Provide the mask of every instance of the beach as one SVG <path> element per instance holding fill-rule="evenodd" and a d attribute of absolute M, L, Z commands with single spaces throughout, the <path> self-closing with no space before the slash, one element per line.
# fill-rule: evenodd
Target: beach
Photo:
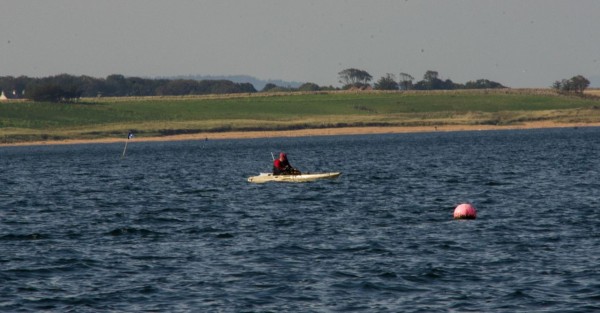
<path fill-rule="evenodd" d="M 501 130 L 530 129 L 577 127 L 600 127 L 600 123 L 560 123 L 548 121 L 539 121 L 535 122 L 528 122 L 511 125 L 451 125 L 429 126 L 400 126 L 378 127 L 350 127 L 328 128 L 269 131 L 242 131 L 220 132 L 204 132 L 192 134 L 183 134 L 167 136 L 149 137 L 135 137 L 130 141 L 144 142 L 198 140 L 216 140 L 239 139 L 290 137 L 328 136 L 347 135 L 384 134 L 403 133 L 449 132 L 454 131 L 478 131 Z M 0 144 L 0 146 L 20 146 L 43 145 L 78 144 L 105 143 L 123 142 L 128 138 L 102 138 L 100 139 L 80 139 L 60 140 L 34 141 Z"/>

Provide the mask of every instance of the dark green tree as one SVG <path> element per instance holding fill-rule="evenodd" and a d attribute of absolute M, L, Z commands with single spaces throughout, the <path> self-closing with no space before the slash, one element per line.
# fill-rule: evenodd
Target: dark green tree
<path fill-rule="evenodd" d="M 409 74 L 405 73 L 400 73 L 400 77 L 399 88 L 402 90 L 408 90 L 412 89 L 414 77 Z"/>
<path fill-rule="evenodd" d="M 502 88 L 506 88 L 506 87 L 499 83 L 485 79 L 479 79 L 475 81 L 469 81 L 465 84 L 464 88 L 469 89 L 487 89 Z"/>
<path fill-rule="evenodd" d="M 583 94 L 584 90 L 590 85 L 590 81 L 586 78 L 581 75 L 573 76 L 570 80 L 573 86 L 573 88 L 577 93 L 582 94 Z"/>
<path fill-rule="evenodd" d="M 562 86 L 562 82 L 560 81 L 556 81 L 552 84 L 551 88 L 556 90 L 559 91 L 560 91 Z"/>
<path fill-rule="evenodd" d="M 195 80 L 185 79 L 179 79 L 175 80 L 170 80 L 164 85 L 158 88 L 157 93 L 159 95 L 184 95 L 199 94 L 198 90 L 200 89 L 198 83 L 199 82 Z"/>
<path fill-rule="evenodd" d="M 113 74 L 106 77 L 105 83 L 104 94 L 108 96 L 127 96 L 128 94 L 127 82 L 124 76 L 119 74 Z"/>
<path fill-rule="evenodd" d="M 449 79 L 444 81 L 438 78 L 439 76 L 438 72 L 429 70 L 424 74 L 423 80 L 418 82 L 414 85 L 414 89 L 421 90 L 448 90 L 455 89 L 457 86 Z"/>
<path fill-rule="evenodd" d="M 582 94 L 589 85 L 590 81 L 586 78 L 581 75 L 577 75 L 569 79 L 563 79 L 560 81 L 555 81 L 551 87 L 555 89 L 560 92 L 567 93 L 573 93 Z"/>
<path fill-rule="evenodd" d="M 349 68 L 342 71 L 338 73 L 339 77 L 339 82 L 343 84 L 345 89 L 352 87 L 363 87 L 367 86 L 372 79 L 372 76 L 366 71 L 353 68 Z"/>
<path fill-rule="evenodd" d="M 272 83 L 267 83 L 263 88 L 261 91 L 262 92 L 267 92 L 275 89 L 279 87 L 278 86 Z"/>
<path fill-rule="evenodd" d="M 374 89 L 381 90 L 398 90 L 399 86 L 395 79 L 394 75 L 387 72 L 386 76 L 381 77 L 374 85 Z"/>
<path fill-rule="evenodd" d="M 434 80 L 439 80 L 439 73 L 436 71 L 428 70 L 424 75 L 423 80 L 428 81 L 426 82 L 436 81 Z"/>
<path fill-rule="evenodd" d="M 317 84 L 309 82 L 303 84 L 297 89 L 300 91 L 319 91 L 321 88 Z"/>
<path fill-rule="evenodd" d="M 37 102 L 71 102 L 80 98 L 82 92 L 78 90 L 76 86 L 63 87 L 56 84 L 41 84 L 33 87 L 31 91 L 27 93 L 27 98 Z"/>

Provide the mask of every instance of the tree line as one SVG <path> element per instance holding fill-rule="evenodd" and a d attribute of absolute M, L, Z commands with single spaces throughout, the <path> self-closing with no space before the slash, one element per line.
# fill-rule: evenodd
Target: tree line
<path fill-rule="evenodd" d="M 569 79 L 563 79 L 559 81 L 555 81 L 551 87 L 559 92 L 564 93 L 570 93 L 583 94 L 584 90 L 590 85 L 590 81 L 586 78 L 581 75 L 577 75 Z"/>
<path fill-rule="evenodd" d="M 33 78 L 25 76 L 16 77 L 8 76 L 0 77 L 0 90 L 4 91 L 6 96 L 12 98 L 26 98 L 36 101 L 65 102 L 75 101 L 82 97 L 104 97 L 145 96 L 190 95 L 239 93 L 252 93 L 257 91 L 251 83 L 237 83 L 227 80 L 204 80 L 200 81 L 189 79 L 152 79 L 136 77 L 127 77 L 118 74 L 110 75 L 105 78 L 96 78 L 88 76 L 77 76 L 65 74 L 40 78 Z"/>
<path fill-rule="evenodd" d="M 128 77 L 118 74 L 109 75 L 105 78 L 96 78 L 84 75 L 80 76 L 65 74 L 39 78 L 23 76 L 16 77 L 8 76 L 0 77 L 0 88 L 8 98 L 24 98 L 36 101 L 57 102 L 67 102 L 76 101 L 82 97 L 158 96 L 195 95 L 216 94 L 253 93 L 258 92 L 251 83 L 236 83 L 229 80 L 160 79 L 155 79 L 136 77 Z M 398 82 L 393 74 L 388 74 L 380 79 L 371 86 L 372 77 L 367 71 L 350 68 L 338 73 L 343 90 L 352 88 L 386 90 L 426 90 L 472 88 L 505 88 L 501 84 L 487 80 L 480 80 L 463 84 L 457 84 L 448 79 L 442 81 L 436 71 L 427 71 L 423 80 L 413 83 L 414 78 L 409 74 L 401 73 Z M 296 91 L 313 91 L 336 90 L 341 89 L 330 86 L 320 86 L 314 83 L 308 82 L 296 88 L 280 86 L 270 83 L 265 85 L 261 92 Z"/>
<path fill-rule="evenodd" d="M 372 88 L 378 90 L 441 90 L 464 89 L 484 89 L 507 88 L 501 84 L 487 79 L 480 79 L 473 81 L 469 81 L 464 84 L 456 83 L 449 79 L 441 80 L 438 71 L 427 70 L 422 80 L 414 82 L 415 78 L 409 74 L 405 73 L 400 73 L 397 79 L 394 74 L 389 73 L 383 76 L 376 81 L 373 86 L 369 85 L 373 78 L 369 73 L 363 70 L 353 68 L 349 68 L 338 73 L 339 77 L 339 82 L 343 84 L 343 89 L 349 89 L 356 88 L 361 89 Z M 564 79 L 554 82 L 551 87 L 560 93 L 574 94 L 583 95 L 584 90 L 589 87 L 590 81 L 581 75 L 577 75 L 569 79 Z"/>
<path fill-rule="evenodd" d="M 400 73 L 397 79 L 394 74 L 388 73 L 380 78 L 371 87 L 370 83 L 373 78 L 369 73 L 363 70 L 353 68 L 349 68 L 338 73 L 339 77 L 339 82 L 343 84 L 342 89 L 350 89 L 354 88 L 363 89 L 372 88 L 378 90 L 442 90 L 465 89 L 479 89 L 502 88 L 507 88 L 499 83 L 485 79 L 481 79 L 474 81 L 469 81 L 464 84 L 456 83 L 449 79 L 442 80 L 437 71 L 429 70 L 425 73 L 422 80 L 416 81 L 412 75 L 405 73 Z"/>
<path fill-rule="evenodd" d="M 117 74 L 110 75 L 105 78 L 96 78 L 88 76 L 77 76 L 66 74 L 40 78 L 4 76 L 0 78 L 0 89 L 8 98 L 24 98 L 36 101 L 57 102 L 67 102 L 76 101 L 82 97 L 158 96 L 252 93 L 258 92 L 251 83 L 238 83 L 227 80 L 162 79 L 155 79 L 136 77 L 127 77 Z M 462 84 L 456 83 L 449 79 L 441 79 L 437 71 L 427 70 L 420 81 L 416 81 L 412 75 L 405 73 L 400 73 L 397 78 L 395 74 L 387 73 L 371 85 L 373 78 L 367 71 L 353 68 L 343 69 L 338 74 L 339 81 L 342 85 L 341 90 L 356 89 L 397 90 L 442 90 L 465 89 L 483 89 L 506 88 L 503 84 L 485 79 L 480 79 Z M 581 93 L 591 83 L 584 77 L 579 75 L 569 79 L 564 79 L 553 84 L 552 88 L 563 93 Z M 313 91 L 336 90 L 341 89 L 330 86 L 320 86 L 314 83 L 308 82 L 297 88 L 280 86 L 270 83 L 265 85 L 261 92 L 296 91 Z"/>

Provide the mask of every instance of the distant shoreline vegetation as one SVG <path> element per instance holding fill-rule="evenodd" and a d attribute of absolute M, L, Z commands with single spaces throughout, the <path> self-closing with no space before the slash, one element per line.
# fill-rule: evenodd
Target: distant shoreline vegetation
<path fill-rule="evenodd" d="M 230 76 L 238 82 L 226 79 L 219 79 L 227 76 L 214 76 L 215 79 L 200 79 L 204 76 L 181 76 L 174 78 L 154 78 L 128 77 L 118 74 L 109 75 L 105 78 L 97 78 L 83 75 L 79 76 L 64 74 L 39 78 L 23 76 L 16 77 L 10 76 L 0 76 L 0 90 L 6 99 L 25 99 L 41 102 L 77 102 L 81 98 L 112 97 L 176 96 L 220 94 L 226 94 L 270 92 L 317 91 L 350 90 L 443 90 L 470 89 L 484 89 L 507 88 L 501 84 L 485 79 L 481 79 L 463 84 L 454 83 L 450 79 L 442 80 L 436 71 L 427 71 L 421 81 L 413 83 L 414 78 L 410 75 L 405 73 L 400 74 L 400 79 L 396 80 L 395 75 L 387 73 L 371 86 L 372 76 L 365 71 L 351 68 L 338 72 L 339 82 L 343 84 L 341 88 L 330 86 L 322 86 L 309 82 L 303 83 L 295 82 L 282 86 L 275 83 L 285 84 L 287 82 L 272 80 L 266 82 L 254 79 L 250 76 Z M 251 82 L 239 82 L 245 78 L 255 84 L 263 84 L 259 92 Z"/>
<path fill-rule="evenodd" d="M 227 80 L 204 80 L 200 81 L 189 79 L 154 79 L 135 77 L 126 77 L 118 74 L 110 75 L 105 78 L 96 78 L 88 76 L 75 76 L 67 74 L 39 78 L 33 78 L 25 76 L 15 77 L 8 76 L 0 77 L 0 89 L 7 98 L 23 98 L 43 102 L 71 102 L 76 101 L 80 98 L 107 97 L 156 96 L 199 95 L 214 94 L 254 93 L 256 90 L 251 83 L 237 83 Z"/>
<path fill-rule="evenodd" d="M 367 71 L 349 67 L 339 72 L 338 77 L 341 88 L 330 86 L 320 86 L 314 83 L 286 82 L 278 80 L 263 81 L 247 75 L 223 76 L 178 76 L 171 78 L 154 78 L 128 77 L 118 74 L 109 75 L 105 78 L 97 78 L 83 75 L 77 76 L 66 74 L 37 78 L 22 76 L 0 76 L 0 100 L 15 99 L 26 99 L 38 102 L 78 102 L 80 98 L 168 96 L 186 96 L 220 94 L 247 94 L 259 92 L 254 85 L 262 86 L 260 92 L 287 92 L 302 91 L 306 92 L 344 90 L 426 90 L 501 89 L 508 88 L 502 84 L 486 79 L 480 79 L 462 84 L 456 83 L 449 79 L 442 79 L 437 71 L 429 70 L 425 72 L 422 80 L 418 81 L 409 73 L 401 73 L 397 76 L 391 73 L 384 75 L 371 85 L 373 78 Z M 590 85 L 590 80 L 578 74 L 572 78 L 555 81 L 551 88 L 561 93 L 583 95 L 583 91 Z M 286 86 L 277 85 L 276 83 L 285 84 Z"/>
<path fill-rule="evenodd" d="M 225 79 L 207 79 L 201 80 L 190 78 L 153 78 L 127 77 L 117 74 L 110 75 L 105 78 L 96 78 L 88 76 L 77 76 L 66 74 L 39 78 L 6 76 L 0 77 L 0 101 L 9 100 L 28 100 L 38 102 L 63 103 L 78 103 L 82 98 L 172 96 L 187 96 L 253 94 L 258 92 L 251 82 L 235 82 Z M 349 68 L 338 72 L 339 82 L 343 85 L 340 89 L 332 86 L 320 86 L 314 83 L 295 83 L 296 87 L 289 85 L 285 87 L 270 83 L 265 84 L 259 93 L 293 92 L 323 92 L 345 90 L 409 91 L 414 90 L 426 91 L 447 90 L 476 90 L 507 89 L 503 84 L 485 79 L 480 79 L 462 84 L 456 83 L 449 79 L 442 80 L 437 71 L 428 70 L 420 81 L 414 82 L 414 77 L 406 73 L 400 73 L 398 80 L 394 74 L 388 73 L 371 85 L 372 76 L 364 70 Z M 559 93 L 584 96 L 584 91 L 591 82 L 580 74 L 571 78 L 555 82 L 551 87 Z M 236 79 L 250 79 L 250 76 L 232 76 Z"/>

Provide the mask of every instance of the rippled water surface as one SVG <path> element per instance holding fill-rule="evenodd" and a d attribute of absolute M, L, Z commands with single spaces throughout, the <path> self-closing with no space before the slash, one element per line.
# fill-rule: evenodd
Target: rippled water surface
<path fill-rule="evenodd" d="M 600 128 L 574 128 L 557 130 L 503 131 L 236 140 L 219 140 L 155 143 L 129 142 L 126 159 L 120 159 L 123 144 L 10 147 L 0 148 L 0 311 L 97 312 L 115 311 L 202 312 L 598 312 L 600 308 Z M 271 152 L 287 151 L 293 165 L 305 171 L 343 171 L 343 175 L 336 180 L 307 183 L 248 184 L 246 177 L 270 170 Z M 476 220 L 452 220 L 453 207 L 464 202 L 472 202 L 479 212 Z"/>

